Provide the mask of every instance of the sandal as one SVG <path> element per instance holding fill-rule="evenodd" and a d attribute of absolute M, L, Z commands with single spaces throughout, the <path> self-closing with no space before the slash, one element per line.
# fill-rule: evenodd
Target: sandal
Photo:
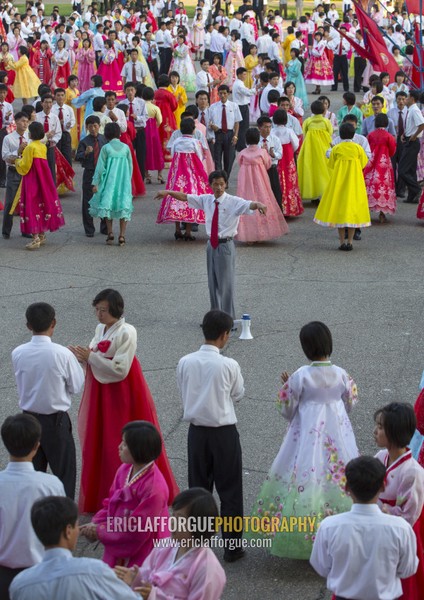
<path fill-rule="evenodd" d="M 41 246 L 46 244 L 46 237 L 45 233 L 40 233 L 39 236 L 40 246 Z"/>
<path fill-rule="evenodd" d="M 25 246 L 27 250 L 35 250 L 40 248 L 40 240 L 38 236 L 34 236 L 31 242 L 27 244 Z"/>
<path fill-rule="evenodd" d="M 119 236 L 118 241 L 120 247 L 125 246 L 126 242 L 125 237 L 123 236 Z"/>
<path fill-rule="evenodd" d="M 108 245 L 112 245 L 114 241 L 114 235 L 113 233 L 109 233 L 107 234 L 106 243 Z"/>
<path fill-rule="evenodd" d="M 152 182 L 151 178 L 150 176 L 146 176 L 145 179 L 145 183 L 147 184 L 151 184 Z"/>
<path fill-rule="evenodd" d="M 184 239 L 184 235 L 180 232 L 177 232 L 177 230 L 174 234 L 175 240 Z"/>
<path fill-rule="evenodd" d="M 159 184 L 165 184 L 165 181 L 162 176 L 158 176 L 157 180 Z"/>

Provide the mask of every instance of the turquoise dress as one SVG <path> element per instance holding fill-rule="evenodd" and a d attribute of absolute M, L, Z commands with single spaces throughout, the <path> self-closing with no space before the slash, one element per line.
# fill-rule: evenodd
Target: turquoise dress
<path fill-rule="evenodd" d="M 133 209 L 131 181 L 133 166 L 129 147 L 117 139 L 113 139 L 101 149 L 92 182 L 92 186 L 97 186 L 98 190 L 89 201 L 89 211 L 91 216 L 109 219 L 123 219 L 129 222 Z"/>
<path fill-rule="evenodd" d="M 302 100 L 304 109 L 307 109 L 309 105 L 307 93 L 304 78 L 301 69 L 302 66 L 300 60 L 296 58 L 289 61 L 286 65 L 285 70 L 287 77 L 287 82 L 292 82 L 296 85 L 296 90 L 295 95 Z"/>

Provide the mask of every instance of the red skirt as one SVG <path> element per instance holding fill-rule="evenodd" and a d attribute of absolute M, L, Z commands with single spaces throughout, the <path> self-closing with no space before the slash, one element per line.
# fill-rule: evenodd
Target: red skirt
<path fill-rule="evenodd" d="M 283 157 L 278 163 L 278 170 L 282 195 L 283 215 L 289 217 L 298 216 L 302 214 L 304 210 L 298 184 L 298 179 L 296 165 L 293 150 L 291 143 L 283 144 Z"/>
<path fill-rule="evenodd" d="M 80 512 L 95 513 L 101 508 L 103 500 L 108 497 L 110 488 L 117 470 L 121 465 L 118 449 L 122 439 L 122 429 L 127 422 L 138 420 L 144 420 L 153 423 L 160 433 L 160 427 L 153 399 L 142 372 L 141 365 L 135 356 L 127 378 L 119 382 L 101 385 L 94 377 L 88 365 L 84 391 L 78 415 L 78 429 L 82 452 L 82 469 L 79 502 Z M 161 454 L 156 462 L 168 485 L 170 505 L 179 491 L 163 445 Z"/>
<path fill-rule="evenodd" d="M 414 525 L 413 529 L 416 536 L 417 546 L 417 556 L 419 560 L 419 563 L 417 572 L 409 578 L 401 580 L 403 594 L 399 600 L 422 600 L 424 587 L 424 509 L 419 518 Z"/>

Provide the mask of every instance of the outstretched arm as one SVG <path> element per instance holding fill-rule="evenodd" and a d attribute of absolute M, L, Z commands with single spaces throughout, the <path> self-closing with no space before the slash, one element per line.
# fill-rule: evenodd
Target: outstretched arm
<path fill-rule="evenodd" d="M 168 195 L 169 195 L 177 200 L 185 202 L 189 201 L 186 193 L 169 190 L 162 190 L 164 191 L 160 191 L 156 194 L 155 199 L 161 199 Z"/>

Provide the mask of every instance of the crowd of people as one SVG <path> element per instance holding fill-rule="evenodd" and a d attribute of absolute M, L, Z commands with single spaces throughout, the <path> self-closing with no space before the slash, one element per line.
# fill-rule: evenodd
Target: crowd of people
<path fill-rule="evenodd" d="M 417 218 L 424 218 L 424 200 L 420 183 L 424 178 L 424 114 L 420 107 L 421 95 L 412 82 L 415 18 L 390 6 L 372 8 L 371 16 L 385 34 L 387 53 L 398 64 L 398 72 L 382 72 L 361 54 L 365 41 L 351 2 L 318 4 L 307 14 L 296 1 L 297 20 L 285 21 L 278 10 L 265 11 L 261 2 L 244 0 L 242 6 L 199 0 L 190 19 L 182 2 L 155 0 L 142 7 L 118 3 L 100 15 L 98 5 L 74 0 L 72 15 L 63 17 L 57 6 L 49 16 L 41 2 L 28 2 L 23 15 L 11 4 L 3 4 L 0 16 L 0 188 L 5 188 L 2 239 L 10 240 L 15 213 L 28 250 L 38 250 L 47 243 L 46 233 L 66 226 L 60 195 L 67 190 L 74 193 L 75 161 L 82 166 L 82 224 L 86 237 L 94 238 L 97 224 L 108 245 L 124 246 L 134 201 L 154 182 L 162 186 L 157 223 L 175 223 L 175 243 L 194 241 L 197 228 L 204 223 L 208 239 L 206 254 L 211 309 L 202 322 L 205 344 L 179 361 L 177 377 L 188 433 L 188 489 L 180 492 L 167 456 L 155 404 L 136 355 L 137 329 L 124 321 L 124 300 L 118 291 L 106 288 L 92 300 L 99 324 L 90 344 L 65 347 L 51 342 L 56 328 L 55 308 L 42 302 L 30 305 L 25 316 L 32 340 L 12 351 L 21 414 L 6 418 L 0 433 L 11 460 L 0 480 L 0 540 L 0 596 L 4 600 L 94 598 L 177 598 L 219 600 L 225 585 L 225 571 L 208 545 L 216 532 L 171 531 L 167 526 L 135 532 L 112 526 L 124 518 L 167 519 L 170 510 L 181 518 L 218 516 L 213 490 L 219 495 L 221 517 L 243 517 L 242 455 L 234 404 L 244 396 L 244 382 L 238 362 L 220 354 L 234 327 L 235 240 L 250 244 L 279 238 L 288 233 L 287 220 L 302 216 L 305 201 L 316 205 L 314 223 L 338 230 L 340 251 L 351 251 L 376 212 L 381 225 L 396 212 L 397 198 L 418 205 Z M 311 322 L 300 330 L 300 342 L 310 363 L 291 375 L 283 372 L 278 407 L 289 423 L 288 431 L 250 513 L 253 518 L 313 517 L 317 523 L 313 533 L 260 531 L 249 535 L 270 539 L 272 555 L 309 560 L 338 600 L 418 600 L 424 588 L 424 441 L 424 391 L 414 406 L 394 402 L 375 413 L 375 443 L 382 449 L 375 458 L 360 456 L 348 414 L 357 402 L 356 386 L 347 372 L 331 363 L 332 334 L 322 322 Z M 80 534 L 104 546 L 103 561 L 72 557 L 79 535 L 78 512 L 92 514 Z M 83 390 L 77 425 L 82 455 L 78 507 L 74 501 L 77 485 L 77 457 L 69 412 L 73 395 Z M 242 531 L 222 531 L 226 563 L 243 559 Z M 235 160 L 239 164 L 236 196 L 226 192 Z M 343 107 L 332 112 L 332 96 L 343 85 Z"/>

